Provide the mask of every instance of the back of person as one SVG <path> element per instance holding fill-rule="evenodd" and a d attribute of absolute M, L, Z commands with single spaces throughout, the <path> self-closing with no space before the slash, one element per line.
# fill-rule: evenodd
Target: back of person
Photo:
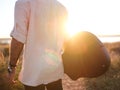
<path fill-rule="evenodd" d="M 64 34 L 65 26 L 64 28 L 65 19 L 67 15 L 67 12 L 65 8 L 62 4 L 55 0 L 19 0 L 16 2 L 15 11 L 15 23 L 13 31 L 11 33 L 11 37 L 15 38 L 18 41 L 23 43 L 25 47 L 24 50 L 23 56 L 24 56 L 22 67 L 19 77 L 19 79 L 24 85 L 33 86 L 37 86 L 43 84 L 47 84 L 55 81 L 61 79 L 64 74 L 63 65 L 61 55 L 62 55 L 61 51 L 63 46 L 64 38 Z"/>
<path fill-rule="evenodd" d="M 30 3 L 30 10 L 29 17 L 30 17 L 29 21 L 29 25 L 27 40 L 31 41 L 28 45 L 32 44 L 33 47 L 33 43 L 40 45 L 42 48 L 43 49 L 48 48 L 56 51 L 60 51 L 61 48 L 63 43 L 64 38 L 63 33 L 64 31 L 63 26 L 63 22 L 65 15 L 65 9 L 60 3 L 55 0 L 31 0 Z M 33 40 L 28 40 L 31 39 Z"/>

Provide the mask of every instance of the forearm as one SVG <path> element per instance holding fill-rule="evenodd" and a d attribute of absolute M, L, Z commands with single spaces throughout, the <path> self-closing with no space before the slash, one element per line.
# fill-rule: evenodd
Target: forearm
<path fill-rule="evenodd" d="M 10 52 L 10 60 L 9 64 L 15 66 L 21 53 L 21 52 L 23 49 L 24 44 L 20 42 L 13 38 L 12 38 Z"/>

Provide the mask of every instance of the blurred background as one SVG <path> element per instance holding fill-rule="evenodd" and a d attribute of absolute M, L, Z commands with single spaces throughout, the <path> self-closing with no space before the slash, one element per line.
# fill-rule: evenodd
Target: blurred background
<path fill-rule="evenodd" d="M 81 78 L 75 81 L 72 81 L 66 74 L 63 79 L 63 84 L 64 90 L 120 90 L 120 42 L 120 1 L 118 0 L 58 0 L 63 4 L 64 4 L 68 11 L 68 16 L 69 14 L 67 26 L 66 30 L 70 36 L 71 36 L 81 31 L 88 31 L 93 33 L 94 34 L 102 41 L 106 48 L 110 56 L 111 60 L 111 65 L 109 71 L 105 74 L 99 77 L 95 78 Z M 8 89 L 7 86 L 8 86 L 7 81 L 6 75 L 7 73 L 7 66 L 9 58 L 9 44 L 11 39 L 10 37 L 10 33 L 13 28 L 14 22 L 14 9 L 15 1 L 17 0 L 0 0 L 0 48 L 0 90 L 24 90 L 24 89 L 21 83 L 19 82 L 17 77 L 21 66 L 22 57 L 18 58 L 20 59 L 18 63 L 16 76 L 15 79 L 17 80 L 17 84 L 15 84 L 15 86 Z"/>

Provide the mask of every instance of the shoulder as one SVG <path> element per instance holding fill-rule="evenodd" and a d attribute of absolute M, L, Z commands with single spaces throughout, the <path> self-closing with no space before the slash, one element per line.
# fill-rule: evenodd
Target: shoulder
<path fill-rule="evenodd" d="M 57 3 L 57 7 L 59 10 L 59 12 L 61 12 L 65 14 L 68 14 L 67 8 L 61 3 L 58 1 L 57 1 L 56 5 Z"/>
<path fill-rule="evenodd" d="M 62 16 L 67 18 L 68 17 L 68 13 L 67 9 L 63 4 L 58 1 L 57 2 L 57 12 Z"/>
<path fill-rule="evenodd" d="M 18 8 L 22 8 L 20 9 L 27 10 L 29 7 L 30 9 L 30 0 L 17 0 L 15 3 L 15 7 Z"/>
<path fill-rule="evenodd" d="M 66 11 L 67 11 L 66 7 L 61 3 L 58 1 L 57 0 L 57 5 L 59 9 Z"/>

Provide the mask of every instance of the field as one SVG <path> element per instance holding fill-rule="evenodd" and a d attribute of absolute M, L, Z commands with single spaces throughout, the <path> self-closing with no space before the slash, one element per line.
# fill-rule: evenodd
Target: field
<path fill-rule="evenodd" d="M 104 43 L 104 44 L 108 51 L 110 55 L 111 59 L 111 65 L 109 70 L 103 75 L 99 77 L 95 78 L 81 78 L 75 81 L 73 81 L 66 75 L 64 75 L 63 80 L 63 86 L 64 90 L 120 90 L 120 42 L 115 42 L 117 43 Z M 5 47 L 7 47 L 8 48 L 3 47 L 6 49 L 1 49 L 1 50 L 3 53 L 4 57 L 3 57 L 0 52 L 0 56 L 1 54 L 0 59 L 0 90 L 24 90 L 23 86 L 22 85 L 18 80 L 17 78 L 21 65 L 21 59 L 20 62 L 18 62 L 17 71 L 15 79 L 17 80 L 16 84 L 12 87 L 11 88 L 9 87 L 8 86 L 6 75 L 7 75 L 7 63 L 9 58 L 9 54 L 8 49 L 9 51 L 9 45 Z M 2 48 L 1 44 L 0 47 L 1 48 Z"/>

